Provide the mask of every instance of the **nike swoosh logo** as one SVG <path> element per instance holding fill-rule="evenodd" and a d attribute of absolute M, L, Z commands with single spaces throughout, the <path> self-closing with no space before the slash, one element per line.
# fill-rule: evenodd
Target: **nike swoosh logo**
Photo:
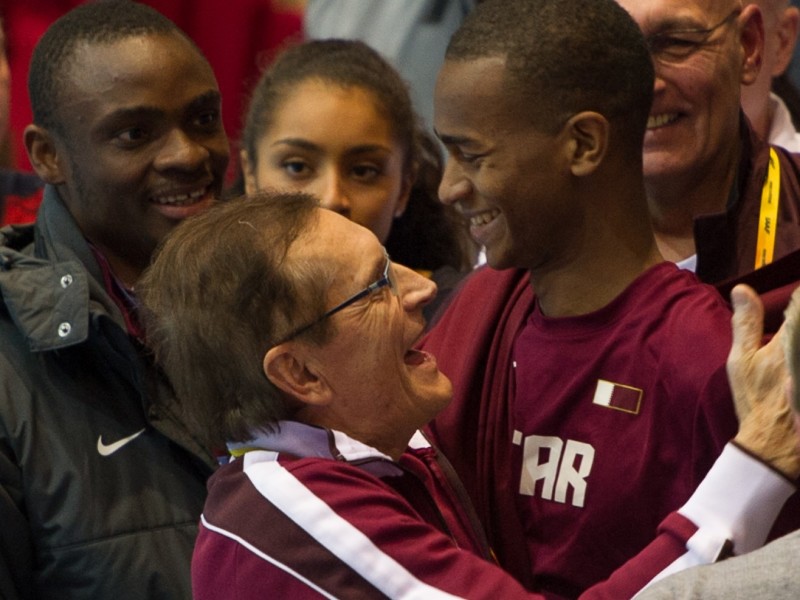
<path fill-rule="evenodd" d="M 106 457 L 111 455 L 116 452 L 124 446 L 135 439 L 145 431 L 144 428 L 133 434 L 108 445 L 104 444 L 102 440 L 102 435 L 98 437 L 97 446 L 97 450 L 100 455 Z"/>

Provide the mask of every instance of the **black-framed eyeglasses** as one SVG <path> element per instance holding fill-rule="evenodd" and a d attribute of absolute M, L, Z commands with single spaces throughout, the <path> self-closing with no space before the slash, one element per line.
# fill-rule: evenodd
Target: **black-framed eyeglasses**
<path fill-rule="evenodd" d="M 652 58 L 660 62 L 677 63 L 684 60 L 704 46 L 710 44 L 709 40 L 714 32 L 732 22 L 741 12 L 741 8 L 736 8 L 722 20 L 712 27 L 705 29 L 688 29 L 663 31 L 646 37 L 645 40 Z"/>
<path fill-rule="evenodd" d="M 276 345 L 290 340 L 304 333 L 321 322 L 358 301 L 380 290 L 385 287 L 389 287 L 393 294 L 397 296 L 397 290 L 391 278 L 391 258 L 384 252 L 386 258 L 386 262 L 381 277 L 363 289 L 327 311 L 318 318 L 311 322 L 293 330 L 292 332 L 282 338 Z"/>

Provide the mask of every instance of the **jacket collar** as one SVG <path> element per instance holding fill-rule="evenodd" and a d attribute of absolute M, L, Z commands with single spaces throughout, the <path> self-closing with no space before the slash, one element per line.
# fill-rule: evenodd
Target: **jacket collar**
<path fill-rule="evenodd" d="M 294 455 L 298 457 L 313 457 L 352 462 L 375 458 L 391 460 L 389 456 L 368 445 L 354 439 L 342 432 L 314 426 L 294 421 L 279 421 L 271 430 L 265 428 L 254 430 L 252 439 L 240 443 L 234 442 L 228 443 L 228 450 L 235 456 L 251 450 L 259 449 Z"/>
<path fill-rule="evenodd" d="M 83 235 L 55 189 L 48 185 L 45 190 L 35 226 L 33 256 L 22 247 L 3 247 L 0 269 L 0 291 L 10 314 L 32 351 L 44 351 L 65 348 L 85 341 L 89 336 L 90 307 L 100 308 L 122 327 L 126 326 L 121 313 L 104 289 L 102 272 Z M 24 234 L 15 236 L 20 241 L 30 238 Z"/>
<path fill-rule="evenodd" d="M 242 443 L 232 442 L 228 443 L 228 450 L 235 458 L 253 450 L 265 450 L 281 454 L 286 454 L 301 458 L 323 458 L 356 464 L 377 477 L 402 474 L 402 468 L 386 454 L 341 432 L 298 422 L 285 420 L 279 422 L 271 429 L 262 428 L 254 431 L 251 439 Z M 429 449 L 431 445 L 423 433 L 417 430 L 409 442 L 409 451 Z"/>

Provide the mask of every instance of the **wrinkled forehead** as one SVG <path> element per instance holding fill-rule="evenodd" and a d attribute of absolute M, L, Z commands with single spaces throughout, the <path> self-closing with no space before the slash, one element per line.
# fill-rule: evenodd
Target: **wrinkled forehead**
<path fill-rule="evenodd" d="M 617 0 L 618 4 L 627 10 L 646 35 L 660 30 L 669 29 L 691 28 L 707 26 L 711 22 L 723 17 L 741 4 L 741 0 Z"/>
<path fill-rule="evenodd" d="M 307 228 L 292 245 L 289 252 L 290 259 L 312 261 L 322 270 L 329 273 L 339 281 L 348 282 L 366 280 L 372 272 L 376 263 L 385 260 L 384 250 L 377 238 L 370 230 L 328 209 L 318 208 L 316 218 L 309 220 Z"/>

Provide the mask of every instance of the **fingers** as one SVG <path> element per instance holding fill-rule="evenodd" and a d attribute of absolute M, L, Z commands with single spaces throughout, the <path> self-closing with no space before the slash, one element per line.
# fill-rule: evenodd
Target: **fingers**
<path fill-rule="evenodd" d="M 731 352 L 729 356 L 729 362 L 739 360 L 756 352 L 760 346 L 763 336 L 764 310 L 763 305 L 753 289 L 745 285 L 736 285 L 731 292 L 731 298 L 734 310 L 732 319 L 733 341 Z"/>
<path fill-rule="evenodd" d="M 800 474 L 800 452 L 798 452 L 798 440 L 793 416 L 786 391 L 789 381 L 788 377 L 781 381 L 782 385 L 775 386 L 774 392 L 764 396 L 743 421 L 735 441 L 747 450 L 783 473 L 794 481 Z"/>
<path fill-rule="evenodd" d="M 761 343 L 763 332 L 763 305 L 754 290 L 748 286 L 738 285 L 731 291 L 731 298 L 734 310 L 732 318 L 732 329 L 733 339 L 727 362 L 727 371 L 733 395 L 736 413 L 740 421 L 746 417 L 756 400 L 751 389 L 756 355 Z"/>
<path fill-rule="evenodd" d="M 732 289 L 731 296 L 734 312 L 732 319 L 733 341 L 727 364 L 727 368 L 737 414 L 740 420 L 740 429 L 736 439 L 744 447 L 793 479 L 800 473 L 800 456 L 793 417 L 787 398 L 787 382 L 790 383 L 782 342 L 785 323 L 768 344 L 762 347 L 764 312 L 763 304 L 755 291 L 746 286 L 740 285 Z"/>

